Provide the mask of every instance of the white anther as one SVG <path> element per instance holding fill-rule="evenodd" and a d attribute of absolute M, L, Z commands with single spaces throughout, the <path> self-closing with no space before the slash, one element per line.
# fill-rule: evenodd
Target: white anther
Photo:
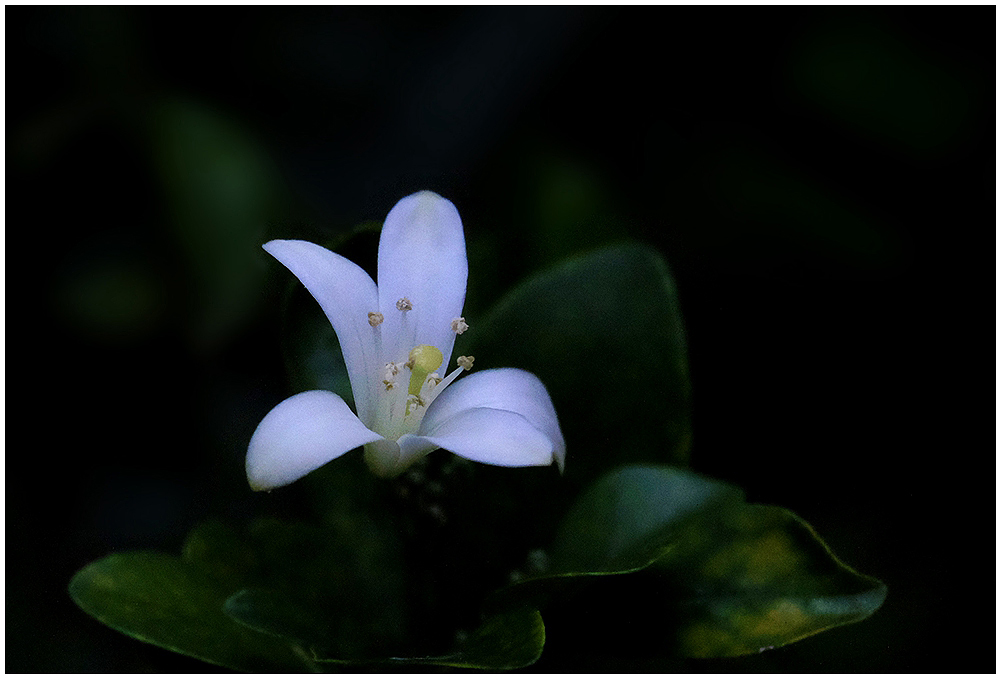
<path fill-rule="evenodd" d="M 406 312 L 412 310 L 413 308 L 411 301 L 406 297 L 401 297 L 396 303 L 396 307 L 399 311 Z"/>
<path fill-rule="evenodd" d="M 396 364 L 392 362 L 386 363 L 385 369 L 384 380 L 392 382 L 394 377 L 398 374 L 399 370 Z"/>
<path fill-rule="evenodd" d="M 460 317 L 453 319 L 450 325 L 451 330 L 453 330 L 456 335 L 460 335 L 464 332 L 469 329 L 469 325 L 465 321 L 464 317 Z"/>
<path fill-rule="evenodd" d="M 471 370 L 474 362 L 474 356 L 461 356 L 457 358 L 457 365 L 461 368 L 467 371 Z"/>
<path fill-rule="evenodd" d="M 374 328 L 380 325 L 384 320 L 384 315 L 378 312 L 368 312 L 368 321 L 370 325 Z"/>

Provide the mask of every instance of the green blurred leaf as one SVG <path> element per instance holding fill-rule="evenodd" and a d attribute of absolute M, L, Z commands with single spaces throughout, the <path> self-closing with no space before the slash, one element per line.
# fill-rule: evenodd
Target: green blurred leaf
<path fill-rule="evenodd" d="M 832 627 L 859 621 L 873 613 L 884 600 L 886 589 L 879 581 L 859 574 L 840 562 L 805 522 L 784 508 L 745 503 L 740 489 L 683 470 L 652 466 L 628 466 L 608 474 L 584 493 L 561 523 L 550 572 L 503 589 L 492 597 L 496 606 L 511 606 L 512 601 L 541 607 L 556 599 L 577 596 L 583 639 L 594 633 L 598 649 L 611 644 L 603 621 L 629 612 L 644 623 L 622 627 L 616 634 L 646 640 L 640 651 L 652 657 L 679 654 L 694 657 L 733 656 L 787 644 Z M 610 581 L 602 576 L 630 573 L 632 581 Z M 637 615 L 637 606 L 647 606 L 647 614 Z"/>
<path fill-rule="evenodd" d="M 533 664 L 541 655 L 545 640 L 545 632 L 542 618 L 536 609 L 517 608 L 491 616 L 457 645 L 455 652 L 440 656 L 410 657 L 395 657 L 352 662 L 336 659 L 317 658 L 323 663 L 409 666 L 441 666 L 470 669 L 507 670 L 522 668 Z"/>
<path fill-rule="evenodd" d="M 526 369 L 539 376 L 552 396 L 568 445 L 567 480 L 579 484 L 595 478 L 614 465 L 632 462 L 686 463 L 690 442 L 690 392 L 684 331 L 674 282 L 660 254 L 645 246 L 628 244 L 601 250 L 566 261 L 524 282 L 501 300 L 483 319 L 473 320 L 471 331 L 460 338 L 457 353 L 476 355 L 480 368 L 510 366 Z M 587 456 L 590 450 L 602 455 Z"/>
<path fill-rule="evenodd" d="M 787 166 L 767 150 L 750 146 L 731 146 L 714 158 L 712 175 L 716 181 L 715 193 L 722 208 L 731 215 L 739 214 L 754 221 L 760 227 L 727 236 L 745 256 L 775 258 L 788 249 L 808 249 L 821 258 L 867 268 L 891 266 L 901 256 L 902 244 L 889 227 L 849 198 L 827 189 L 803 170 Z"/>
<path fill-rule="evenodd" d="M 190 269 L 195 327 L 201 340 L 212 341 L 223 335 L 252 310 L 264 271 L 261 249 L 268 221 L 278 213 L 285 199 L 285 190 L 279 172 L 254 134 L 222 112 L 192 101 L 169 98 L 157 102 L 150 115 L 153 155 L 163 186 L 175 232 Z"/>
<path fill-rule="evenodd" d="M 290 672 L 304 670 L 307 666 L 305 658 L 286 642 L 253 631 L 238 624 L 224 614 L 223 605 L 230 592 L 228 585 L 196 565 L 184 563 L 176 557 L 152 552 L 114 554 L 85 566 L 71 580 L 69 591 L 75 602 L 86 612 L 108 626 L 137 639 L 211 663 L 237 670 L 257 672 L 279 671 Z"/>
<path fill-rule="evenodd" d="M 618 215 L 611 189 L 612 184 L 599 169 L 583 162 L 541 149 L 527 164 L 524 193 L 526 204 L 527 232 L 533 240 L 529 253 L 535 262 L 550 264 L 574 254 L 623 240 L 629 231 L 626 222 Z"/>
<path fill-rule="evenodd" d="M 972 120 L 976 102 L 976 88 L 967 73 L 946 63 L 933 61 L 918 45 L 911 45 L 892 30 L 887 30 L 871 20 L 855 16 L 823 24 L 822 28 L 803 42 L 792 59 L 794 84 L 807 98 L 849 126 L 926 154 L 943 152 L 970 134 L 974 127 Z"/>
<path fill-rule="evenodd" d="M 209 520 L 197 526 L 189 532 L 182 550 L 182 559 L 187 563 L 197 566 L 220 581 L 231 586 L 230 592 L 254 578 L 260 567 L 254 548 L 250 545 L 245 537 L 231 527 L 218 520 Z"/>
<path fill-rule="evenodd" d="M 283 353 L 292 391 L 297 392 L 318 389 L 331 391 L 342 397 L 350 407 L 354 409 L 354 399 L 349 378 L 337 336 L 331 324 L 322 312 L 319 306 L 302 288 L 297 281 L 288 294 L 284 315 Z"/>

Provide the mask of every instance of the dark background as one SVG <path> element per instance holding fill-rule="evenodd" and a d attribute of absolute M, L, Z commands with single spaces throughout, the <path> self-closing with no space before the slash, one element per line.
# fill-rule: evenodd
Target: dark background
<path fill-rule="evenodd" d="M 470 310 L 482 310 L 523 276 L 574 252 L 630 237 L 658 247 L 675 273 L 687 328 L 694 395 L 694 469 L 743 486 L 752 501 L 788 506 L 813 525 L 842 560 L 890 586 L 886 603 L 871 619 L 754 657 L 689 663 L 694 672 L 993 672 L 993 455 L 973 440 L 974 385 L 992 366 L 974 342 L 977 296 L 988 296 L 994 210 L 994 8 L 441 8 L 255 9 L 10 7 L 7 12 L 7 223 L 11 248 L 12 432 L 20 433 L 7 468 L 7 672 L 209 671 L 213 668 L 131 640 L 90 619 L 69 600 L 65 586 L 76 569 L 114 550 L 178 550 L 188 527 L 208 516 L 248 517 L 262 501 L 245 488 L 243 456 L 249 435 L 266 410 L 289 394 L 280 354 L 279 299 L 287 282 L 257 247 L 275 235 L 321 240 L 363 220 L 381 220 L 397 199 L 429 187 L 454 201 L 465 221 L 471 261 Z"/>

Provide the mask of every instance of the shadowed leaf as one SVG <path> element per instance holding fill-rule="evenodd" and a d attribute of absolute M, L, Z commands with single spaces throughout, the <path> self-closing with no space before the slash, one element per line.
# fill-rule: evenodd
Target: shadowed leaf
<path fill-rule="evenodd" d="M 321 663 L 408 666 L 441 666 L 471 669 L 496 670 L 508 670 L 522 668 L 533 664 L 539 657 L 544 647 L 545 635 L 543 620 L 536 609 L 518 608 L 491 616 L 457 645 L 455 652 L 440 656 L 376 659 L 365 661 L 348 661 L 318 658 Z"/>
<path fill-rule="evenodd" d="M 236 670 L 258 672 L 277 671 L 292 672 L 306 669 L 304 658 L 288 643 L 256 632 L 239 625 L 224 614 L 222 606 L 230 592 L 226 584 L 197 566 L 185 563 L 173 556 L 149 552 L 112 554 L 85 567 L 72 578 L 69 588 L 72 598 L 86 612 L 108 626 L 137 639 L 208 662 Z"/>
<path fill-rule="evenodd" d="M 586 491 L 564 519 L 556 541 L 551 572 L 504 589 L 493 596 L 497 607 L 516 601 L 537 606 L 578 597 L 572 609 L 578 612 L 584 640 L 594 635 L 599 649 L 610 644 L 604 620 L 631 612 L 639 605 L 648 607 L 647 614 L 634 617 L 635 625 L 622 625 L 615 633 L 624 639 L 643 640 L 642 652 L 654 656 L 714 657 L 747 654 L 790 643 L 836 626 L 861 621 L 883 603 L 887 588 L 877 580 L 859 574 L 838 560 L 814 531 L 802 520 L 784 508 L 745 503 L 740 489 L 683 470 L 652 466 L 628 466 L 610 473 Z M 608 580 L 602 576 L 626 574 L 625 578 Z"/>

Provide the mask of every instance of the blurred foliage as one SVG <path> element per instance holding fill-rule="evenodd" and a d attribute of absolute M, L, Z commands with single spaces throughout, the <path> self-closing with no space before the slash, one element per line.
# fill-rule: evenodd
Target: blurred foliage
<path fill-rule="evenodd" d="M 956 70 L 936 63 L 926 54 L 877 22 L 844 18 L 804 39 L 792 66 L 792 75 L 799 91 L 817 105 L 850 125 L 919 153 L 944 153 L 972 131 L 969 125 L 974 107 L 971 83 L 959 78 Z"/>
<path fill-rule="evenodd" d="M 255 138 L 234 121 L 204 105 L 174 98 L 157 101 L 149 117 L 154 163 L 159 173 L 173 226 L 190 270 L 194 297 L 191 309 L 197 316 L 190 321 L 203 342 L 226 334 L 250 313 L 265 271 L 261 265 L 260 250 L 269 220 L 280 214 L 284 193 L 279 173 Z"/>

